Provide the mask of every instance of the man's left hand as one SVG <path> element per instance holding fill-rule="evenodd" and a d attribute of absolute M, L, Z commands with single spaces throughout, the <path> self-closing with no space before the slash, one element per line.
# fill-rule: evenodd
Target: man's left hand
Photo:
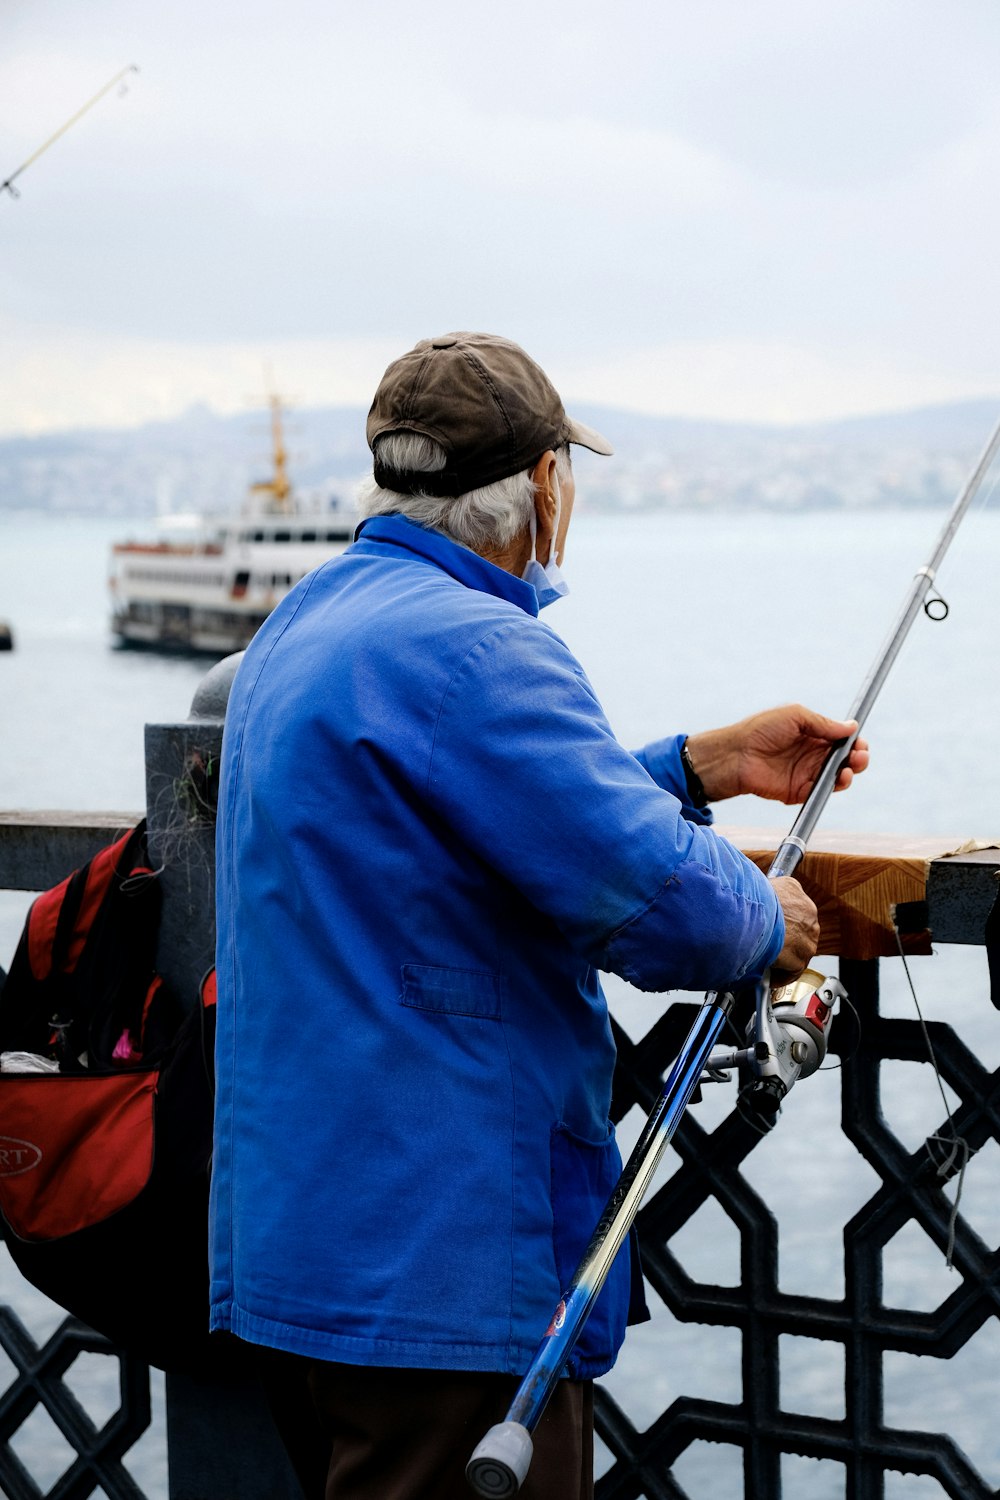
<path fill-rule="evenodd" d="M 848 738 L 857 728 L 856 721 L 835 721 L 795 703 L 762 712 L 727 727 L 688 737 L 687 750 L 710 802 L 742 794 L 752 794 L 789 804 L 802 803 L 811 790 L 832 743 Z M 865 771 L 869 760 L 868 743 L 859 737 L 837 778 L 835 790 L 848 788 L 855 775 Z"/>

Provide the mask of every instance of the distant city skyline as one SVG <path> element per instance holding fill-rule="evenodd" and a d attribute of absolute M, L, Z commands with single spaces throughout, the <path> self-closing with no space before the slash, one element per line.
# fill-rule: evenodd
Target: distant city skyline
<path fill-rule="evenodd" d="M 579 510 L 602 511 L 759 509 L 782 513 L 820 508 L 857 513 L 882 508 L 944 506 L 954 499 L 997 421 L 996 404 L 979 401 L 917 409 L 901 415 L 783 428 L 647 416 L 610 407 L 583 405 L 577 415 L 606 434 L 616 446 L 614 463 L 578 449 L 574 459 Z M 226 513 L 238 508 L 249 485 L 270 468 L 270 414 L 261 409 L 220 418 L 203 406 L 180 416 L 140 427 L 0 438 L 0 515 L 16 512 L 143 516 L 159 513 Z M 301 494 L 352 501 L 359 483 L 371 466 L 365 438 L 365 406 L 338 406 L 288 412 L 283 434 L 293 487 Z M 991 496 L 1000 480 L 996 473 L 984 489 Z"/>
<path fill-rule="evenodd" d="M 593 0 L 510 0 L 500 13 L 453 0 L 378 0 L 350 9 L 316 0 L 221 0 L 210 8 L 185 0 L 153 9 L 129 1 L 7 0 L 0 77 L 1 180 L 122 66 L 140 65 L 126 97 L 107 96 L 18 180 L 21 199 L 0 196 L 0 435 L 140 424 L 205 402 L 220 413 L 242 410 L 272 382 L 303 405 L 366 404 L 386 362 L 422 336 L 461 327 L 489 328 L 520 340 L 546 367 L 566 398 L 658 414 L 783 423 L 820 420 L 1000 394 L 997 318 L 1000 200 L 989 190 L 1000 143 L 1000 9 L 987 0 L 874 6 L 867 0 L 770 0 L 638 1 L 612 9 Z"/>

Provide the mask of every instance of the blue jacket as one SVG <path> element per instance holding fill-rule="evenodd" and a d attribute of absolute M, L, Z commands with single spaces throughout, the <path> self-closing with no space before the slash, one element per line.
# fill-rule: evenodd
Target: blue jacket
<path fill-rule="evenodd" d="M 277 608 L 251 643 L 234 682 L 225 729 L 218 831 L 218 1002 L 217 1119 L 212 1218 L 212 1325 L 266 1345 L 346 1363 L 524 1372 L 616 1180 L 621 1163 L 608 1118 L 614 1050 L 598 969 L 614 971 L 644 990 L 717 987 L 760 973 L 784 944 L 781 912 L 769 882 L 682 800 L 686 794 L 676 737 L 634 756 L 618 745 L 579 663 L 537 615 L 535 590 L 469 551 L 398 516 L 369 520 L 348 552 L 309 575 Z M 574 1356 L 572 1373 L 589 1377 L 610 1368 L 624 1335 L 630 1264 L 620 1255 Z"/>

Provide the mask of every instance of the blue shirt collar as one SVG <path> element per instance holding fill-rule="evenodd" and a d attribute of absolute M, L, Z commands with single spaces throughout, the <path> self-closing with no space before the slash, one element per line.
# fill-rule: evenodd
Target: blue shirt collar
<path fill-rule="evenodd" d="M 397 514 L 370 517 L 362 521 L 356 530 L 354 543 L 350 549 L 375 555 L 376 549 L 372 544 L 385 544 L 403 549 L 434 564 L 466 586 L 507 600 L 535 617 L 539 610 L 537 594 L 532 585 L 504 570 L 437 531 Z"/>

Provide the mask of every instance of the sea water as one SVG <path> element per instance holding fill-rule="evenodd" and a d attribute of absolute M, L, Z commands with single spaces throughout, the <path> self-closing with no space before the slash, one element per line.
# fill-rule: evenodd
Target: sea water
<path fill-rule="evenodd" d="M 620 739 L 633 748 L 667 733 L 713 727 L 774 703 L 799 700 L 835 716 L 846 712 L 897 614 L 910 580 L 932 552 L 944 516 L 928 510 L 594 515 L 581 506 L 572 524 L 564 567 L 573 592 L 544 614 L 582 661 Z M 0 656 L 0 808 L 140 811 L 144 805 L 143 725 L 184 719 L 208 662 L 113 650 L 105 583 L 110 543 L 135 526 L 107 520 L 9 514 L 0 518 L 0 616 L 14 627 L 16 649 Z M 823 828 L 934 836 L 944 851 L 971 837 L 1000 840 L 996 769 L 999 724 L 1000 513 L 977 510 L 964 523 L 937 581 L 952 613 L 942 625 L 919 616 L 867 728 L 872 769 L 826 809 Z M 876 1188 L 876 1179 L 840 1132 L 838 1075 L 829 1072 L 804 1083 L 787 1100 L 777 1129 L 752 1153 L 743 1170 L 780 1221 L 782 1291 L 843 1296 L 841 1226 Z M 1000 1392 L 1000 1335 L 992 1319 L 952 1362 L 888 1354 L 885 1363 L 887 1424 L 950 1431 L 992 1485 L 1000 1485 L 1000 1437 L 993 1417 Z M 740 1400 L 740 1334 L 682 1323 L 657 1303 L 651 1323 L 633 1330 L 608 1386 L 642 1429 L 680 1394 Z M 925 1013 L 953 1023 L 989 1067 L 1000 1065 L 1000 1021 L 989 1005 L 983 949 L 948 948 L 912 965 Z M 782 1407 L 831 1418 L 843 1414 L 843 1360 L 837 1345 L 786 1337 L 782 1341 Z M 937 1251 L 911 1225 L 885 1251 L 885 1301 L 933 1309 L 956 1285 Z M 671 1244 L 695 1280 L 733 1284 L 739 1280 L 739 1238 L 723 1211 L 710 1201 Z M 909 1150 L 941 1123 L 942 1107 L 931 1069 L 913 1064 L 885 1064 L 884 1113 Z M 695 1444 L 677 1464 L 676 1476 L 694 1500 L 741 1494 L 739 1454 L 723 1445 Z M 989 1245 L 1000 1245 L 1000 1150 L 988 1145 L 969 1166 L 961 1209 Z M 125 1461 L 151 1500 L 166 1496 L 162 1386 L 154 1380 L 155 1423 Z M 46 1487 L 66 1467 L 69 1452 L 38 1413 L 15 1438 L 15 1447 Z M 839 1500 L 845 1490 L 837 1465 L 785 1460 L 784 1500 Z M 49 1335 L 62 1317 L 1 1259 L 0 1300 L 13 1302 L 37 1339 Z M 95 1356 L 75 1363 L 70 1378 L 95 1417 L 115 1409 L 114 1362 Z M 641 1037 L 665 1002 L 609 979 L 609 999 L 630 1036 Z M 718 810 L 724 821 L 787 830 L 792 815 L 779 805 L 742 797 Z M 0 964 L 8 963 L 30 896 L 0 892 Z M 887 1013 L 914 1014 L 896 964 L 881 965 Z M 698 1107 L 701 1125 L 711 1128 L 732 1106 L 732 1091 L 721 1086 Z M 886 1489 L 892 1500 L 919 1500 L 937 1487 L 899 1477 Z M 619 1131 L 626 1152 L 641 1124 L 634 1109 Z M 664 1181 L 677 1163 L 669 1151 L 657 1178 Z M 12 1372 L 0 1355 L 0 1390 Z"/>

